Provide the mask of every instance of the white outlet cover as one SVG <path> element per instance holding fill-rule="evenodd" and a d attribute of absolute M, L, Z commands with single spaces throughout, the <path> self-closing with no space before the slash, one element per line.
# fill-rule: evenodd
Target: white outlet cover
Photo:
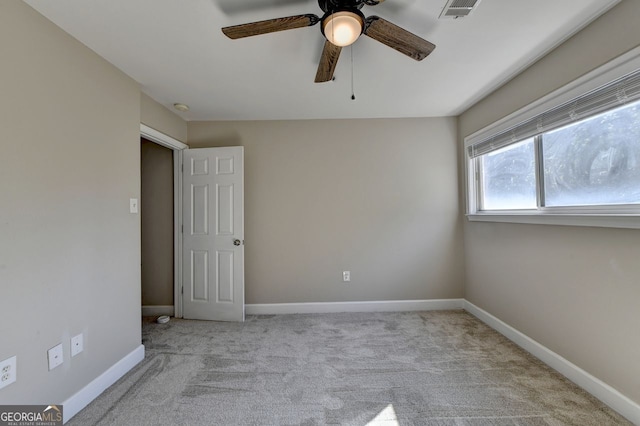
<path fill-rule="evenodd" d="M 17 378 L 17 357 L 13 356 L 0 362 L 0 389 L 10 384 L 15 382 Z"/>
<path fill-rule="evenodd" d="M 73 337 L 72 336 L 71 343 L 71 349 L 70 351 L 72 358 L 83 351 L 83 334 L 80 334 Z"/>
<path fill-rule="evenodd" d="M 54 347 L 48 350 L 48 357 L 49 371 L 53 370 L 53 369 L 62 364 L 64 360 L 63 355 L 63 349 L 62 342 Z"/>

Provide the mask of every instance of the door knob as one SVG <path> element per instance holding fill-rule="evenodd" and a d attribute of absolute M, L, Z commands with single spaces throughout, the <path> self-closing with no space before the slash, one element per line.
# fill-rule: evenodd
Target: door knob
<path fill-rule="evenodd" d="M 237 239 L 236 238 L 233 242 L 234 245 L 236 246 L 240 246 L 241 244 L 241 240 Z"/>

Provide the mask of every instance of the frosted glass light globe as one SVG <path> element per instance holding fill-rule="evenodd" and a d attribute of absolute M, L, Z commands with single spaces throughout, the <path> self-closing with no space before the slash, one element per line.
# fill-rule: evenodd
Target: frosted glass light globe
<path fill-rule="evenodd" d="M 328 41 L 337 46 L 343 47 L 348 46 L 355 42 L 359 37 L 362 32 L 363 24 L 362 18 L 358 15 L 352 12 L 344 11 L 340 11 L 329 16 L 323 23 L 324 34 Z"/>

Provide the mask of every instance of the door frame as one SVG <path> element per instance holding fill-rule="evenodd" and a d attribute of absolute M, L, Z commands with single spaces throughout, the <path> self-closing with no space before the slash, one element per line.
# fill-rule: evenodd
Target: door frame
<path fill-rule="evenodd" d="M 173 174 L 174 196 L 174 317 L 178 318 L 182 318 L 183 314 L 182 297 L 182 174 L 181 170 L 183 158 L 183 150 L 189 146 L 173 138 L 142 123 L 140 125 L 140 136 L 148 140 L 170 149 L 173 151 Z"/>

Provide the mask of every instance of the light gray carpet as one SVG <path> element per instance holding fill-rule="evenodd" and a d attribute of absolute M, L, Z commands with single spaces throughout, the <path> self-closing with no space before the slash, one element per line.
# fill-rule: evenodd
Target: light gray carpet
<path fill-rule="evenodd" d="M 159 325 L 146 318 L 143 322 L 143 342 L 146 348 L 145 360 L 70 421 L 70 425 L 314 425 L 330 424 L 351 425 L 527 425 L 597 425 L 630 424 L 623 418 L 520 349 L 463 310 L 401 313 L 355 313 L 303 315 L 251 316 L 244 323 L 222 323 L 171 319 L 168 324 Z"/>

